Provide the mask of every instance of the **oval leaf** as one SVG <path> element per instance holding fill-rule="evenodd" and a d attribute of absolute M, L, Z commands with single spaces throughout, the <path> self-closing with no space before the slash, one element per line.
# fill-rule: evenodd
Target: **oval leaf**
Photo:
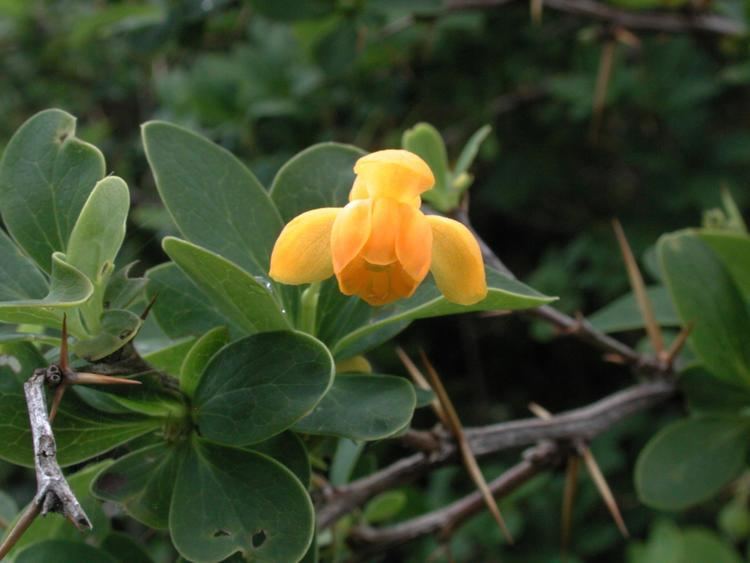
<path fill-rule="evenodd" d="M 88 563 L 118 563 L 116 559 L 106 552 L 84 543 L 64 540 L 49 540 L 34 544 L 20 552 L 15 559 L 15 563 L 38 563 L 42 561 L 53 561 L 57 563 L 80 563 L 84 561 Z"/>
<path fill-rule="evenodd" d="M 663 429 L 648 443 L 639 456 L 635 470 L 635 486 L 640 499 L 647 505 L 658 509 L 681 510 L 706 500 L 715 494 L 741 471 L 747 451 L 747 433 L 750 428 L 747 420 L 735 417 L 707 417 L 679 421 Z"/>
<path fill-rule="evenodd" d="M 265 190 L 250 171 L 232 154 L 205 138 L 180 127 L 162 122 L 148 122 L 141 128 L 147 158 L 152 170 L 160 196 L 181 232 L 188 240 L 218 254 L 256 276 L 267 276 L 272 247 L 282 227 L 280 216 Z"/>
<path fill-rule="evenodd" d="M 695 323 L 689 341 L 696 355 L 707 369 L 718 377 L 750 384 L 750 348 L 746 339 L 750 332 L 750 318 L 745 304 L 737 288 L 719 259 L 703 241 L 689 231 L 661 237 L 657 249 L 667 285 L 683 323 Z"/>
<path fill-rule="evenodd" d="M 230 261 L 210 251 L 185 241 L 168 236 L 163 242 L 164 250 L 169 256 L 211 300 L 220 312 L 248 333 L 291 328 L 286 316 L 271 292 L 271 286 L 260 283 L 251 275 Z"/>
<path fill-rule="evenodd" d="M 62 319 L 63 310 L 82 305 L 90 298 L 94 290 L 93 286 L 89 279 L 78 270 L 66 262 L 65 255 L 56 251 L 52 256 L 52 271 L 49 292 L 43 299 L 24 299 L 0 302 L 0 321 L 10 323 L 21 323 L 40 324 L 58 329 Z M 71 332 L 78 336 L 81 332 L 75 330 L 75 325 L 71 325 Z"/>
<path fill-rule="evenodd" d="M 147 294 L 149 299 L 155 299 L 152 309 L 152 313 L 160 328 L 171 338 L 178 338 L 186 336 L 198 336 L 219 325 L 226 325 L 235 330 L 240 331 L 230 320 L 226 318 L 189 277 L 173 263 L 166 263 L 150 269 L 146 274 L 148 279 Z"/>
<path fill-rule="evenodd" d="M 121 504 L 132 517 L 150 527 L 160 529 L 168 528 L 170 506 L 176 478 L 180 462 L 187 452 L 186 448 L 182 448 L 163 442 L 130 453 L 120 458 L 97 475 L 91 487 L 92 493 L 99 498 Z"/>
<path fill-rule="evenodd" d="M 121 178 L 109 176 L 96 184 L 84 206 L 71 233 L 66 252 L 68 262 L 82 272 L 95 284 L 103 283 L 102 275 L 106 264 L 112 265 L 125 237 L 126 223 L 130 202 L 130 197 L 127 185 Z"/>
<path fill-rule="evenodd" d="M 332 435 L 359 440 L 374 440 L 384 438 L 400 430 L 411 420 L 416 403 L 416 397 L 413 385 L 405 378 L 383 375 L 352 375 L 338 374 L 330 390 L 310 414 L 295 424 L 294 430 L 303 433 Z"/>
<path fill-rule="evenodd" d="M 65 250 L 69 235 L 89 194 L 105 172 L 104 158 L 98 148 L 75 138 L 76 119 L 65 111 L 51 109 L 39 113 L 27 120 L 14 135 L 6 147 L 0 166 L 0 206 L 4 223 L 12 236 L 47 273 L 51 268 L 50 256 L 53 252 Z"/>
<path fill-rule="evenodd" d="M 187 396 L 192 397 L 199 383 L 200 377 L 209 361 L 216 352 L 229 342 L 229 331 L 224 327 L 216 327 L 199 338 L 193 345 L 185 356 L 181 366 L 180 375 L 180 388 Z"/>
<path fill-rule="evenodd" d="M 299 153 L 282 166 L 274 179 L 270 192 L 272 198 L 286 223 L 299 214 L 312 209 L 328 207 L 341 207 L 348 203 L 348 196 L 354 181 L 353 167 L 357 160 L 366 153 L 357 147 L 335 143 L 321 143 L 308 148 Z"/>
<path fill-rule="evenodd" d="M 412 297 L 381 308 L 373 308 L 355 297 L 343 297 L 333 285 L 325 298 L 321 294 L 321 301 L 331 299 L 321 306 L 319 333 L 324 342 L 328 342 L 337 359 L 361 353 L 391 337 L 405 328 L 412 320 L 475 311 L 498 310 L 516 310 L 537 307 L 555 300 L 555 298 L 545 296 L 520 282 L 487 268 L 488 297 L 472 306 L 457 305 L 446 300 L 430 278 L 423 283 Z"/>
<path fill-rule="evenodd" d="M 320 342 L 306 334 L 290 332 L 273 332 L 253 335 L 239 340 L 225 347 L 211 359 L 202 376 L 194 396 L 194 417 L 202 436 L 213 441 L 234 445 L 246 445 L 262 441 L 283 431 L 310 411 L 327 391 L 333 377 L 333 361 L 328 351 Z"/>
<path fill-rule="evenodd" d="M 644 321 L 633 293 L 627 293 L 586 318 L 597 329 L 603 332 L 610 333 L 640 329 L 644 327 Z M 672 327 L 680 325 L 680 319 L 676 312 L 668 291 L 665 287 L 656 286 L 647 288 L 647 293 L 654 310 L 654 315 L 658 324 L 663 327 Z"/>
<path fill-rule="evenodd" d="M 171 506 L 169 523 L 172 539 L 178 551 L 187 559 L 198 562 L 220 561 L 238 551 L 244 552 L 247 559 L 260 562 L 292 562 L 301 560 L 311 543 L 314 529 L 314 516 L 312 504 L 305 489 L 289 470 L 266 456 L 253 452 L 211 444 L 194 439 L 193 448 L 181 465 L 176 481 Z"/>

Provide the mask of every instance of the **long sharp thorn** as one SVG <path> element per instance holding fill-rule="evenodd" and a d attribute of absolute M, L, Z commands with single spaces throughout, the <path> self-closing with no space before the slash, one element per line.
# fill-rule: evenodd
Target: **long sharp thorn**
<path fill-rule="evenodd" d="M 140 316 L 141 320 L 145 321 L 149 314 L 158 297 L 158 293 L 155 293 Z"/>
<path fill-rule="evenodd" d="M 617 218 L 612 221 L 613 228 L 624 259 L 629 279 L 648 335 L 657 357 L 662 357 L 664 353 L 664 341 L 660 326 L 657 322 L 655 316 L 652 303 L 647 294 L 645 284 L 639 268 L 621 225 Z"/>
<path fill-rule="evenodd" d="M 592 141 L 597 143 L 606 104 L 607 91 L 610 81 L 615 60 L 616 42 L 610 39 L 603 45 L 599 63 L 593 97 L 592 118 L 590 133 Z"/>
<path fill-rule="evenodd" d="M 432 388 L 422 373 L 407 354 L 400 346 L 396 346 L 396 352 L 399 358 L 418 387 L 425 390 L 432 391 Z M 450 424 L 439 400 L 437 397 L 431 403 L 431 407 L 440 421 L 448 428 L 450 428 Z"/>
<path fill-rule="evenodd" d="M 593 455 L 587 447 L 581 445 L 578 449 L 595 484 L 611 515 L 623 536 L 629 539 L 629 533 L 612 492 Z"/>
<path fill-rule="evenodd" d="M 54 420 L 58 411 L 60 404 L 64 394 L 67 389 L 67 383 L 68 382 L 64 381 L 59 384 L 54 393 L 48 418 L 51 425 Z"/>
<path fill-rule="evenodd" d="M 688 338 L 692 331 L 694 324 L 691 322 L 684 327 L 672 343 L 669 348 L 665 353 L 664 358 L 667 364 L 672 364 L 677 356 L 684 346 Z"/>
<path fill-rule="evenodd" d="M 479 466 L 464 433 L 462 425 L 450 398 L 439 376 L 424 352 L 420 349 L 420 354 L 433 388 L 442 406 L 448 422 L 448 426 L 458 443 L 464 463 L 472 479 L 479 490 L 487 506 L 509 544 L 513 544 L 513 539 L 503 519 L 496 501 L 486 482 Z"/>
<path fill-rule="evenodd" d="M 570 542 L 572 527 L 572 513 L 577 489 L 579 466 L 579 457 L 575 455 L 568 456 L 567 462 L 564 493 L 563 497 L 561 527 L 561 544 L 563 553 L 567 552 Z"/>
<path fill-rule="evenodd" d="M 68 347 L 67 318 L 67 314 L 63 314 L 61 336 L 60 353 L 59 362 L 59 366 L 63 374 L 66 374 L 69 368 Z"/>
<path fill-rule="evenodd" d="M 137 380 L 90 373 L 84 372 L 77 372 L 68 377 L 71 383 L 71 384 L 84 385 L 116 385 L 120 384 L 131 385 L 139 385 L 142 383 Z"/>

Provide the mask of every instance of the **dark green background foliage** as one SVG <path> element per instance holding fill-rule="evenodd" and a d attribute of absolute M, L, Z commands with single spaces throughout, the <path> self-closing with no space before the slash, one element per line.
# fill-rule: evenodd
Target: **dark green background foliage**
<path fill-rule="evenodd" d="M 606 25 L 547 10 L 542 25 L 532 26 L 525 1 L 487 10 L 442 10 L 440 0 L 183 1 L 119 2 L 0 0 L 0 150 L 29 115 L 48 107 L 59 107 L 79 117 L 77 137 L 97 145 L 107 157 L 107 168 L 128 181 L 133 201 L 121 266 L 139 258 L 138 272 L 165 261 L 160 238 L 177 233 L 159 200 L 140 140 L 140 123 L 162 118 L 204 133 L 245 161 L 267 188 L 282 163 L 317 141 L 338 141 L 371 150 L 400 146 L 402 132 L 424 120 L 443 133 L 451 162 L 474 131 L 488 123 L 493 127 L 472 168 L 471 215 L 477 229 L 512 270 L 537 290 L 562 297 L 557 305 L 568 311 L 592 312 L 626 291 L 627 280 L 608 221 L 618 216 L 640 255 L 664 232 L 699 224 L 702 211 L 718 205 L 721 185 L 730 188 L 740 208 L 748 208 L 750 167 L 750 50 L 746 39 L 695 34 L 642 33 L 637 45 L 618 44 L 603 117 L 595 131 L 591 107 Z M 532 399 L 555 411 L 582 405 L 631 382 L 627 369 L 602 363 L 596 351 L 570 339 L 551 340 L 547 330 L 516 318 L 486 319 L 466 315 L 416 323 L 398 338 L 406 348 L 423 347 L 441 372 L 465 422 L 473 425 L 526 416 L 525 405 Z M 657 562 L 660 549 L 692 554 L 716 539 L 699 527 L 718 529 L 724 541 L 742 545 L 750 531 L 745 506 L 725 494 L 684 515 L 669 514 L 665 520 L 638 502 L 632 476 L 636 455 L 654 432 L 681 414 L 677 403 L 623 423 L 593 444 L 593 450 L 616 493 L 636 543 L 622 541 L 589 481 L 583 480 L 575 512 L 572 554 L 584 561 Z M 532 481 L 500 505 L 519 544 L 501 561 L 554 561 L 558 553 L 562 477 L 553 474 Z M 402 519 L 442 505 L 472 488 L 461 469 L 447 467 L 416 487 L 403 489 L 403 500 L 386 499 L 370 509 L 372 521 Z M 503 541 L 489 514 L 481 514 L 455 535 L 451 545 L 457 561 L 500 561 Z M 29 473 L 0 464 L 0 483 L 14 498 L 0 494 L 0 521 L 29 499 L 34 486 Z M 425 538 L 391 555 L 389 561 L 424 561 L 438 545 Z M 354 470 L 356 475 L 371 469 L 375 453 L 382 463 L 402 453 L 386 443 L 370 448 Z M 370 355 L 377 372 L 403 373 L 389 344 Z M 158 534 L 147 543 L 155 561 L 168 561 L 172 555 L 168 542 Z M 112 555 L 140 549 L 124 536 L 109 535 Z M 716 9 L 741 20 L 742 3 L 727 0 Z M 514 461 L 511 455 L 484 466 L 489 478 Z M 420 410 L 415 424 L 430 425 L 434 419 Z M 115 525 L 142 534 L 140 526 L 125 520 Z M 630 7 L 661 8 L 659 0 Z"/>

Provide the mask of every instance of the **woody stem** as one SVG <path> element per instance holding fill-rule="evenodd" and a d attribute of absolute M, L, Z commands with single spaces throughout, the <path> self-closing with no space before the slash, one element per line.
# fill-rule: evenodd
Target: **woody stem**
<path fill-rule="evenodd" d="M 317 310 L 321 285 L 321 282 L 313 282 L 303 292 L 301 298 L 301 309 L 299 315 L 299 329 L 314 336 L 316 332 L 317 314 Z"/>

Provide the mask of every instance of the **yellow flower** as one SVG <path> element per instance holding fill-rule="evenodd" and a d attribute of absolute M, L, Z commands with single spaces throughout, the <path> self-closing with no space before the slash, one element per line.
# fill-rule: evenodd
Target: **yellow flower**
<path fill-rule="evenodd" d="M 350 203 L 342 208 L 322 208 L 303 213 L 288 223 L 277 240 L 271 256 L 270 276 L 277 281 L 288 284 L 305 284 L 323 280 L 335 274 L 342 294 L 359 296 L 371 305 L 378 306 L 411 296 L 430 270 L 439 289 L 449 301 L 465 305 L 476 303 L 487 295 L 484 266 L 478 243 L 469 230 L 459 222 L 447 218 L 422 214 L 420 194 L 433 187 L 434 177 L 428 165 L 416 155 L 404 150 L 382 150 L 360 158 L 354 166 L 356 177 L 349 197 Z"/>

